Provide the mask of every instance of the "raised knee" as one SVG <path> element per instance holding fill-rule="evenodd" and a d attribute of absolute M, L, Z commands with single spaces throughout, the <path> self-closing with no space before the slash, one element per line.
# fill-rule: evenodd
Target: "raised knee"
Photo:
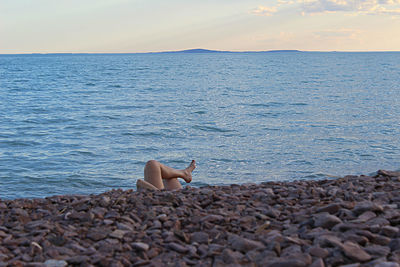
<path fill-rule="evenodd" d="M 159 162 L 155 160 L 149 160 L 148 162 L 147 160 L 146 167 L 159 166 Z"/>

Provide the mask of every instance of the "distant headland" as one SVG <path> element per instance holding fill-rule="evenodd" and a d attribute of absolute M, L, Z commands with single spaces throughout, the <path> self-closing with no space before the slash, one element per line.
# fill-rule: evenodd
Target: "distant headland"
<path fill-rule="evenodd" d="M 296 50 L 276 50 L 256 51 L 223 51 L 219 50 L 199 49 L 189 49 L 187 50 L 174 51 L 156 52 L 153 53 L 267 53 L 286 52 L 302 52 L 304 51 Z"/>

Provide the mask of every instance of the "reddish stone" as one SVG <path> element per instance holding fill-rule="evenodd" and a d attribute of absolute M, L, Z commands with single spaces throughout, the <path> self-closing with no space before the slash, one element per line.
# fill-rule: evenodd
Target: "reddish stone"
<path fill-rule="evenodd" d="M 324 261 L 320 258 L 319 258 L 315 260 L 309 267 L 325 267 Z"/>
<path fill-rule="evenodd" d="M 169 243 L 168 245 L 168 249 L 169 248 L 175 251 L 180 253 L 184 253 L 188 252 L 188 248 L 177 243 Z"/>
<path fill-rule="evenodd" d="M 323 212 L 327 212 L 331 214 L 334 214 L 338 212 L 341 207 L 340 205 L 336 203 L 334 203 L 318 208 L 316 212 L 319 213 Z"/>
<path fill-rule="evenodd" d="M 363 262 L 367 261 L 371 259 L 371 256 L 363 249 L 358 245 L 357 244 L 350 241 L 347 241 L 343 244 L 342 249 L 345 255 L 354 260 L 358 261 Z"/>

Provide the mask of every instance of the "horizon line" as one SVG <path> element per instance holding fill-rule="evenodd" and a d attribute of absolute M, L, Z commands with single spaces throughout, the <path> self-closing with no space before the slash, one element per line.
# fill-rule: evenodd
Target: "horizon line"
<path fill-rule="evenodd" d="M 75 55 L 84 54 L 90 54 L 94 55 L 99 54 L 112 54 L 116 55 L 121 54 L 150 54 L 173 53 L 261 53 L 286 52 L 290 53 L 297 52 L 308 52 L 331 53 L 362 53 L 393 52 L 400 52 L 400 50 L 305 50 L 287 49 L 265 50 L 244 50 L 240 51 L 224 50 L 215 50 L 199 48 L 194 49 L 174 50 L 157 51 L 141 52 L 32 52 L 10 53 L 0 53 L 0 55 L 70 55 L 77 54 Z"/>

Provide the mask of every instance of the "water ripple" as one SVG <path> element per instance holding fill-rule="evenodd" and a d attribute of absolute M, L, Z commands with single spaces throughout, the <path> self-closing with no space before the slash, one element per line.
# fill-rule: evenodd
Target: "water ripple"
<path fill-rule="evenodd" d="M 178 168 L 185 168 L 192 158 L 197 160 L 198 166 L 193 175 L 193 186 L 300 179 L 322 179 L 349 174 L 371 173 L 379 169 L 400 169 L 400 105 L 398 101 L 399 85 L 400 53 L 296 53 L 262 54 L 235 53 L 223 55 L 180 55 L 176 54 L 126 55 L 72 55 L 0 56 L 1 103 L 0 108 L 0 198 L 37 197 L 68 193 L 79 194 L 99 193 L 112 188 L 135 188 L 135 178 L 143 177 L 143 168 L 147 160 L 156 159 Z"/>

